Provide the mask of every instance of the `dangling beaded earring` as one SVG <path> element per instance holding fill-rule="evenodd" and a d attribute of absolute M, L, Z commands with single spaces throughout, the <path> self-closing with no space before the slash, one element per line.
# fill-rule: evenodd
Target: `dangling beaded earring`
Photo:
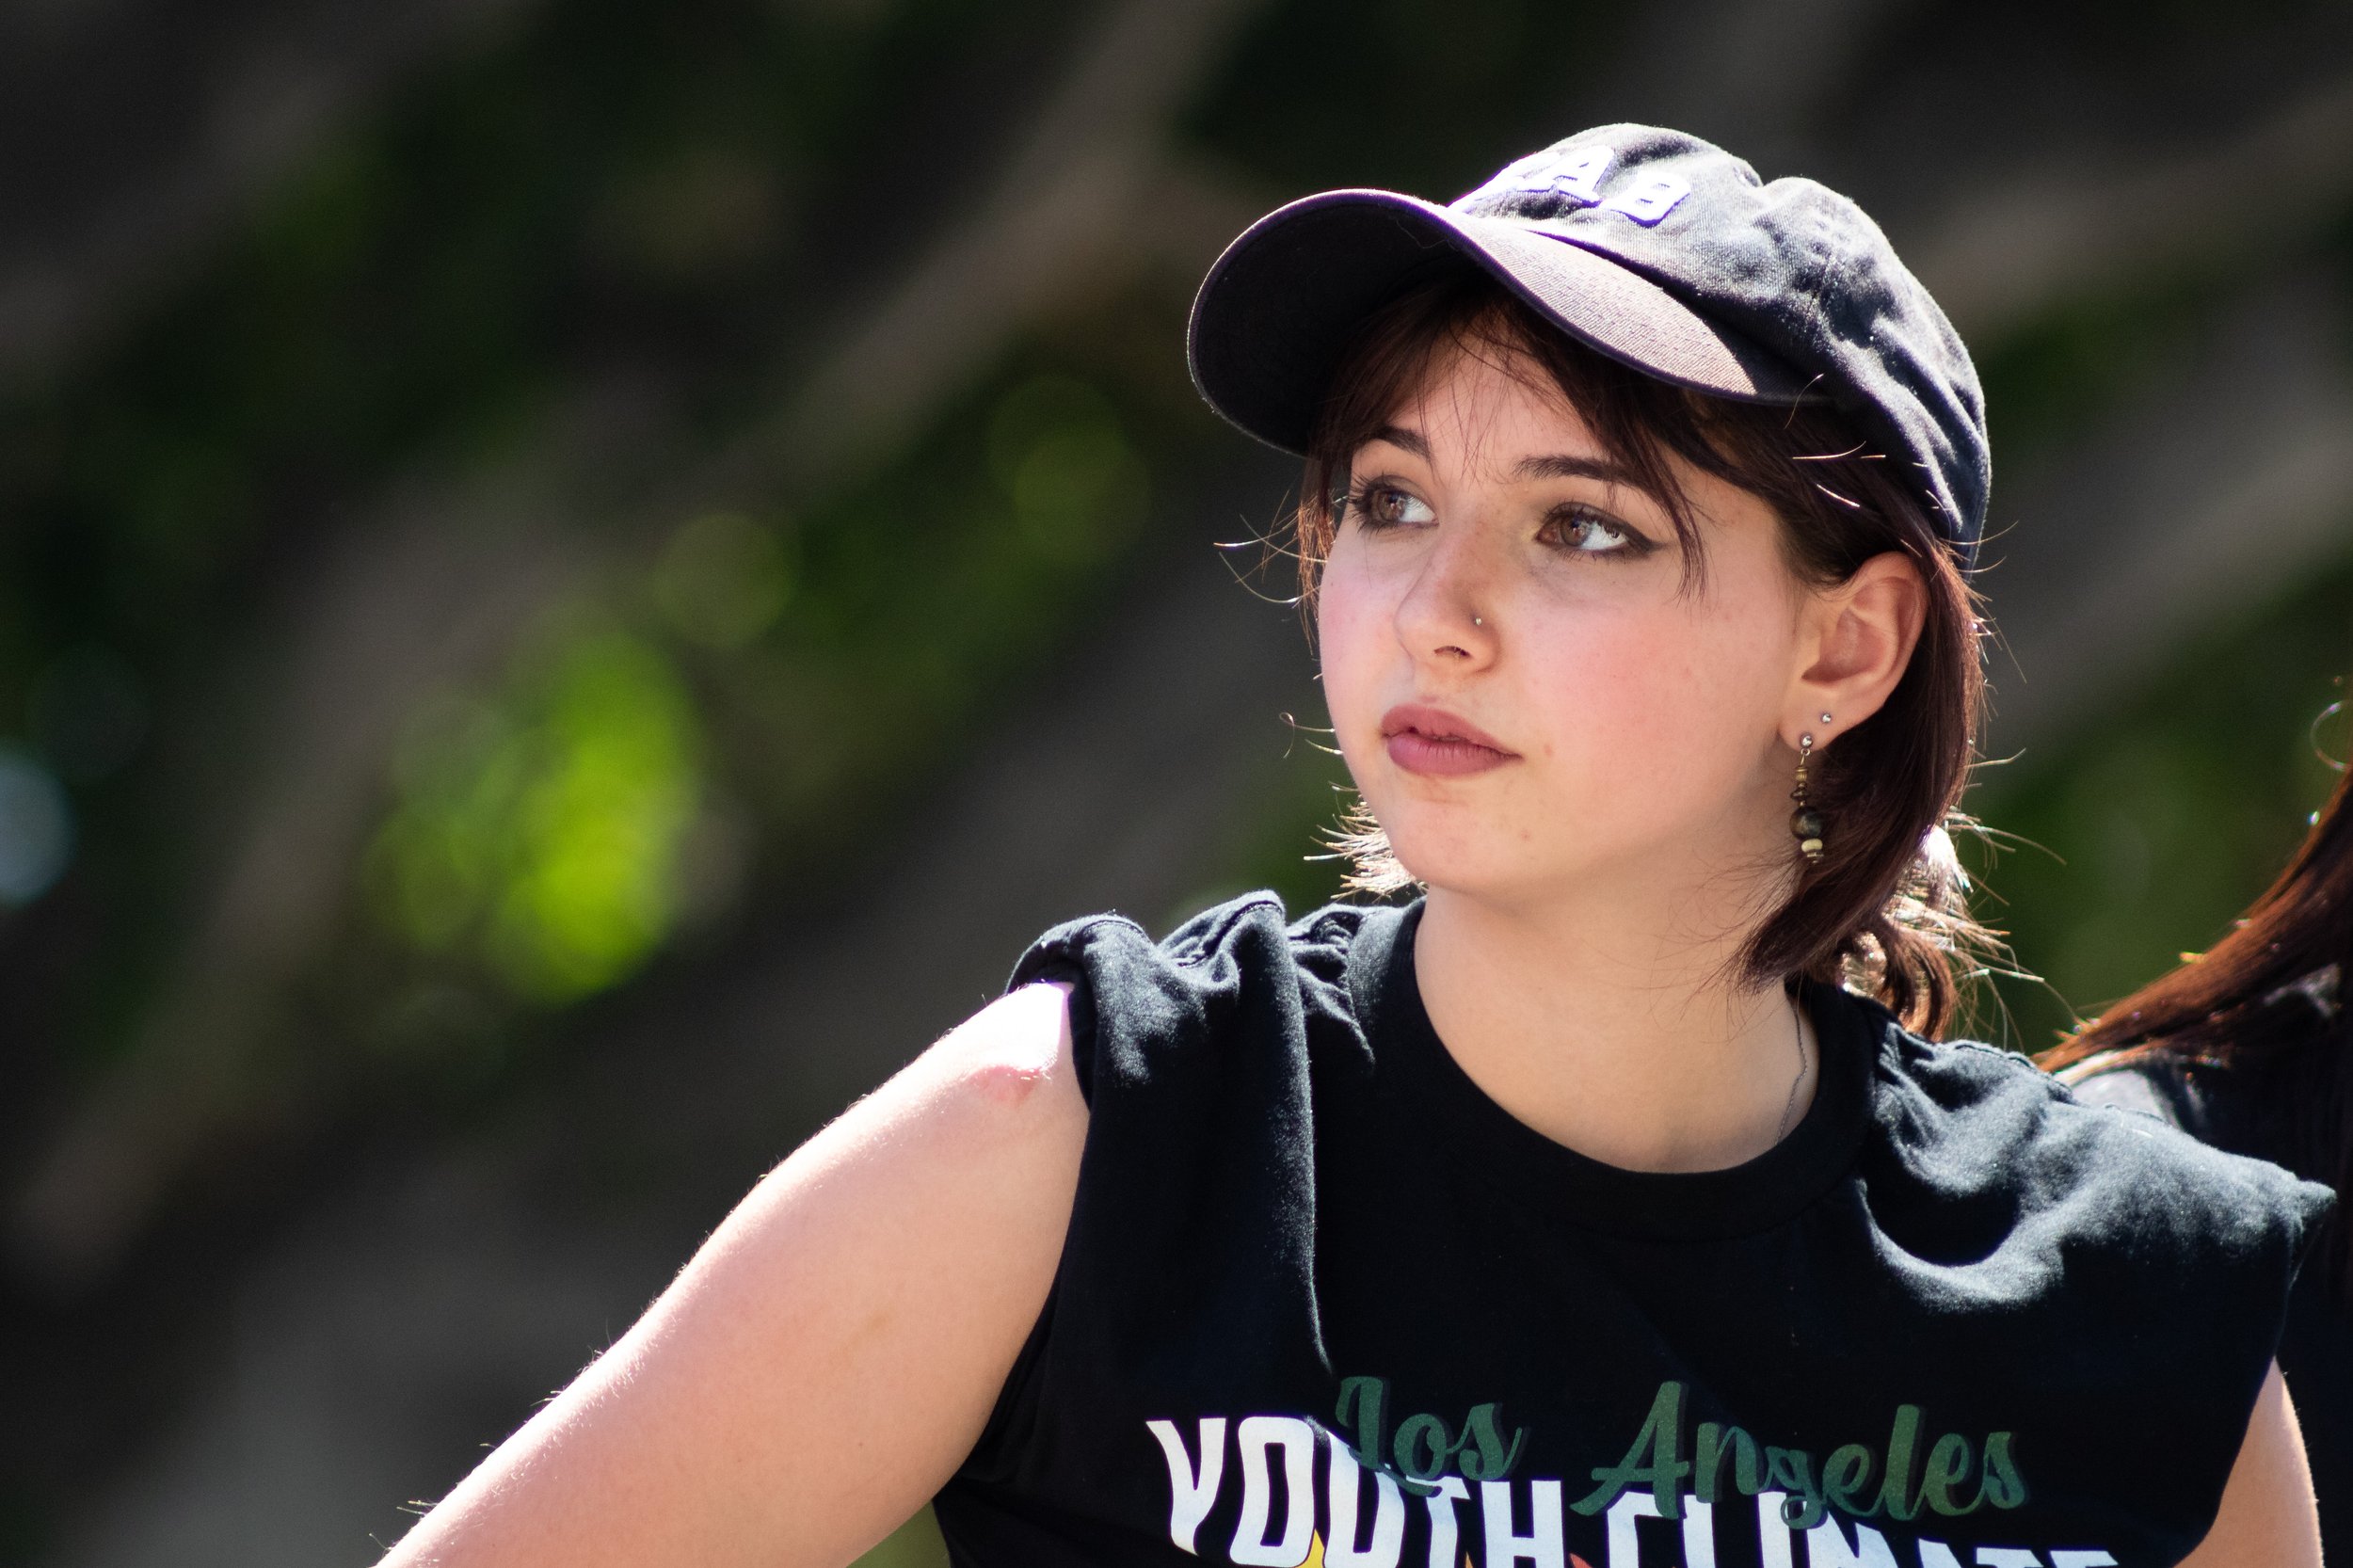
<path fill-rule="evenodd" d="M 1790 827 L 1801 853 L 1809 864 L 1820 864 L 1825 851 L 1823 817 L 1807 805 L 1808 767 L 1815 742 L 1811 732 L 1801 734 L 1799 747 L 1800 755 L 1791 798 L 1797 803 L 1790 819 Z M 1830 715 L 1824 714 L 1824 722 L 1828 722 Z"/>

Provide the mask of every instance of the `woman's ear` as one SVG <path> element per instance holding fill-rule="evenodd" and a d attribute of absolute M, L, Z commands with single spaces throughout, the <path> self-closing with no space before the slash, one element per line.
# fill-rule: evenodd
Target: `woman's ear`
<path fill-rule="evenodd" d="M 1794 747 L 1801 733 L 1814 733 L 1818 744 L 1854 728 L 1878 711 L 1899 682 L 1920 636 L 1926 615 L 1927 587 L 1917 564 L 1902 552 L 1887 552 L 1866 560 L 1843 583 L 1811 593 L 1805 614 L 1805 634 L 1791 694 L 1788 743 Z M 1818 717 L 1826 712 L 1832 716 L 1826 727 Z"/>

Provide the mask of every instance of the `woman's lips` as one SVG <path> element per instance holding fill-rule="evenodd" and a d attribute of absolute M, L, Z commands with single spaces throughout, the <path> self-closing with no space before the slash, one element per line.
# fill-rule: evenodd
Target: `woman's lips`
<path fill-rule="evenodd" d="M 1393 763 L 1408 772 L 1430 776 L 1450 776 L 1482 773 L 1516 759 L 1516 755 L 1475 727 L 1438 709 L 1405 704 L 1390 711 L 1383 719 L 1382 729 L 1385 749 Z"/>

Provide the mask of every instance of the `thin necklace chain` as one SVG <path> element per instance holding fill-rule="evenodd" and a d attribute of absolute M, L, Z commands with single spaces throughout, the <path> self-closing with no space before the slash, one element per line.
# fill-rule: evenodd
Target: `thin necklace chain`
<path fill-rule="evenodd" d="M 1807 1056 L 1804 1046 L 1802 1031 L 1802 1018 L 1793 996 L 1791 1002 L 1794 1034 L 1798 1056 L 1798 1072 L 1791 1085 L 1776 1137 L 1776 1144 L 1786 1136 L 1794 1114 L 1800 1091 L 1807 1074 Z"/>

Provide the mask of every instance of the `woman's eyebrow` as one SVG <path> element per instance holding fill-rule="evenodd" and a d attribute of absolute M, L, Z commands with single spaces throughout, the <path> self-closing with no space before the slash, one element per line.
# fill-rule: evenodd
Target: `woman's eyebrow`
<path fill-rule="evenodd" d="M 1515 479 L 1583 478 L 1649 493 L 1637 475 L 1625 465 L 1605 458 L 1561 454 L 1527 456 L 1518 461 L 1513 470 Z M 1425 461 L 1432 461 L 1429 444 L 1416 430 L 1399 425 L 1385 425 L 1368 437 L 1366 445 L 1379 442 L 1393 445 Z"/>
<path fill-rule="evenodd" d="M 1395 446 L 1425 461 L 1432 460 L 1428 442 L 1416 430 L 1395 425 L 1386 425 L 1372 433 L 1366 443 L 1382 442 Z"/>
<path fill-rule="evenodd" d="M 1521 479 L 1582 478 L 1641 490 L 1644 488 L 1636 475 L 1624 465 L 1605 459 L 1566 455 L 1545 455 L 1524 457 L 1514 467 L 1514 475 Z"/>

